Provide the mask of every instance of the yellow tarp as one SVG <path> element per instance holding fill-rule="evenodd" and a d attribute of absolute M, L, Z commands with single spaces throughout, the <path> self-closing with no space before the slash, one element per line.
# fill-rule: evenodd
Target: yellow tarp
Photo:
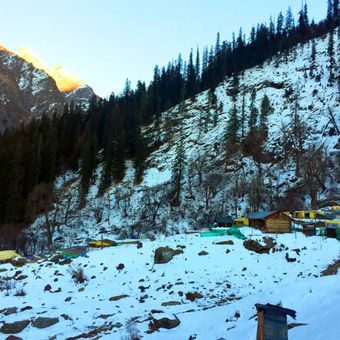
<path fill-rule="evenodd" d="M 90 241 L 86 243 L 90 246 L 101 247 L 101 246 L 106 247 L 111 246 L 112 244 L 111 242 L 101 241 Z"/>
<path fill-rule="evenodd" d="M 234 220 L 234 224 L 237 225 L 242 224 L 244 226 L 248 226 L 249 224 L 249 220 L 246 218 L 242 217 Z"/>
<path fill-rule="evenodd" d="M 10 260 L 16 257 L 21 257 L 20 255 L 15 252 L 11 250 L 8 250 L 4 251 L 0 251 L 0 261 L 3 261 Z"/>

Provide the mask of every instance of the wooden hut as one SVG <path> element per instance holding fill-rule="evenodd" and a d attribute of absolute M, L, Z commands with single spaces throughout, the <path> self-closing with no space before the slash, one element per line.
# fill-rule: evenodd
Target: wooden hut
<path fill-rule="evenodd" d="M 288 334 L 287 315 L 289 315 L 295 319 L 296 315 L 296 311 L 278 306 L 269 304 L 264 305 L 260 304 L 256 304 L 258 320 L 257 335 L 256 340 L 288 340 Z"/>
<path fill-rule="evenodd" d="M 332 238 L 337 238 L 338 235 L 340 230 L 340 220 L 326 220 L 325 222 L 325 226 L 327 234 L 327 237 Z"/>
<path fill-rule="evenodd" d="M 315 236 L 316 234 L 316 224 L 314 223 L 303 223 L 302 226 L 302 231 L 305 236 Z"/>
<path fill-rule="evenodd" d="M 259 229 L 263 232 L 268 233 L 291 233 L 291 223 L 292 219 L 281 211 L 260 211 L 249 216 L 249 226 L 254 228 Z"/>

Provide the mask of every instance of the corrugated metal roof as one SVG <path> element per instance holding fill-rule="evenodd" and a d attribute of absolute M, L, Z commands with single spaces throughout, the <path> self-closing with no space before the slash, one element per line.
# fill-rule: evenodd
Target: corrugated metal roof
<path fill-rule="evenodd" d="M 279 211 L 259 211 L 261 212 L 257 212 L 249 216 L 249 219 L 263 219 Z"/>
<path fill-rule="evenodd" d="M 255 305 L 258 311 L 259 310 L 273 312 L 289 315 L 294 318 L 296 317 L 296 311 L 291 309 L 289 309 L 274 305 L 270 304 L 262 305 L 264 304 L 255 304 Z"/>

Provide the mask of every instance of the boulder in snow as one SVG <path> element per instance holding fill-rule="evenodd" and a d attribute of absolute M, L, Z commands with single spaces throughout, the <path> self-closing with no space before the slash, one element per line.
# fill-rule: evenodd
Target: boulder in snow
<path fill-rule="evenodd" d="M 35 327 L 41 329 L 49 327 L 59 322 L 59 320 L 58 318 L 40 317 L 36 319 L 35 319 L 33 323 L 32 322 L 33 327 Z"/>
<path fill-rule="evenodd" d="M 13 333 L 15 334 L 20 332 L 28 326 L 30 322 L 29 320 L 22 320 L 24 321 L 19 321 L 11 323 L 4 323 L 2 327 L 0 328 L 0 332 L 4 333 L 5 334 L 9 334 Z"/>
<path fill-rule="evenodd" d="M 183 253 L 183 250 L 177 249 L 175 250 L 171 248 L 167 247 L 160 247 L 156 249 L 154 257 L 154 263 L 157 264 L 167 263 L 172 260 L 172 258 L 176 255 Z"/>

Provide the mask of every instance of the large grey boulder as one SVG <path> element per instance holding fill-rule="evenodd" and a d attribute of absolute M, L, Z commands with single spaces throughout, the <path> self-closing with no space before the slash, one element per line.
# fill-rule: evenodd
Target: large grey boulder
<path fill-rule="evenodd" d="M 160 247 L 156 249 L 154 257 L 154 263 L 157 264 L 167 263 L 176 255 L 183 253 L 183 250 L 179 250 L 177 249 L 175 250 L 171 248 L 167 247 Z"/>
<path fill-rule="evenodd" d="M 15 334 L 20 332 L 24 329 L 30 324 L 30 320 L 22 320 L 24 321 L 19 321 L 11 323 L 4 323 L 0 330 L 0 332 L 4 333 L 5 334 Z"/>
<path fill-rule="evenodd" d="M 267 241 L 265 246 L 261 245 L 258 241 L 252 240 L 247 240 L 243 242 L 244 247 L 249 250 L 252 251 L 253 251 L 259 254 L 268 254 L 270 250 L 274 245 L 275 244 L 271 244 L 268 242 Z"/>
<path fill-rule="evenodd" d="M 33 327 L 39 328 L 40 329 L 49 327 L 59 322 L 59 320 L 60 319 L 56 318 L 40 317 L 36 319 L 35 319 L 33 323 L 32 322 Z"/>

